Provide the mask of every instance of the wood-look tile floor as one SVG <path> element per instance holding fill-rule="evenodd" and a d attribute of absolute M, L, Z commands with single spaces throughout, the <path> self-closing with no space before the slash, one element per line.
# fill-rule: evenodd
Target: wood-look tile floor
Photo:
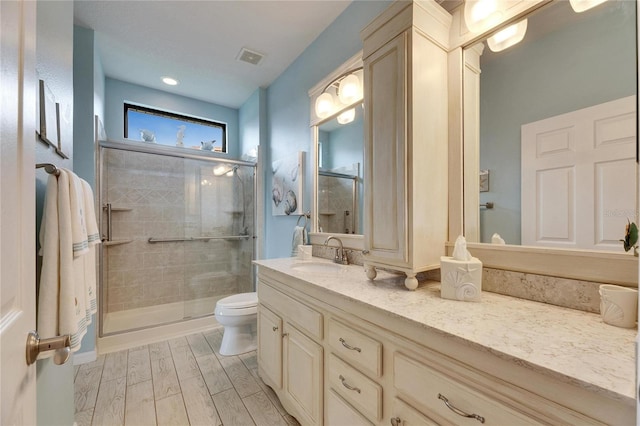
<path fill-rule="evenodd" d="M 299 425 L 297 421 L 285 411 L 274 392 L 258 378 L 256 351 L 236 356 L 223 356 L 218 353 L 222 336 L 222 329 L 179 338 L 100 356 L 96 361 L 75 367 L 75 419 L 78 426 L 101 425 L 120 425 L 133 426 L 156 425 L 258 426 Z"/>

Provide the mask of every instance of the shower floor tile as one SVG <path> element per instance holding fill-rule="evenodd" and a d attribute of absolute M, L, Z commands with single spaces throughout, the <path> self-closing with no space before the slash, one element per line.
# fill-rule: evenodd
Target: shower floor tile
<path fill-rule="evenodd" d="M 98 361 L 77 366 L 75 378 L 76 408 L 75 420 L 78 426 L 109 425 L 133 426 L 166 424 L 173 425 L 252 426 L 300 425 L 297 421 L 284 410 L 274 392 L 262 382 L 257 373 L 256 351 L 236 356 L 225 357 L 218 353 L 222 330 L 214 330 L 164 342 L 155 343 L 101 356 Z"/>

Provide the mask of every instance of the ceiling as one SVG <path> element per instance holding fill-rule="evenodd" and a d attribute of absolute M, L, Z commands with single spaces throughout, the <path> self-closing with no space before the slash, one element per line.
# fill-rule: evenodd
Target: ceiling
<path fill-rule="evenodd" d="M 95 31 L 96 44 L 106 76 L 112 78 L 238 109 L 257 88 L 270 85 L 317 37 L 350 4 L 351 0 L 257 1 L 200 1 L 186 0 L 174 1 L 74 0 L 75 24 Z M 266 55 L 257 66 L 236 59 L 242 47 Z M 168 86 L 161 82 L 162 76 L 170 76 L 181 82 L 176 86 Z"/>

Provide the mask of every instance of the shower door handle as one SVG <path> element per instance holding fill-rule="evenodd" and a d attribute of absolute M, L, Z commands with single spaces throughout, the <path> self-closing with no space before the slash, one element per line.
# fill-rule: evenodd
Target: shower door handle
<path fill-rule="evenodd" d="M 112 237 L 112 207 L 111 203 L 106 203 L 103 207 L 106 211 L 106 218 L 107 216 L 106 225 L 106 237 L 103 235 L 102 241 L 105 242 L 111 241 Z"/>

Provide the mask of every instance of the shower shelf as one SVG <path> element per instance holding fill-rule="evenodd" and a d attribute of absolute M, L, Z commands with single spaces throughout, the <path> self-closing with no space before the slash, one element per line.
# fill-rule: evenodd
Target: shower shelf
<path fill-rule="evenodd" d="M 127 244 L 132 242 L 134 240 L 113 240 L 109 241 L 104 241 L 103 244 L 105 246 L 113 246 Z"/>

